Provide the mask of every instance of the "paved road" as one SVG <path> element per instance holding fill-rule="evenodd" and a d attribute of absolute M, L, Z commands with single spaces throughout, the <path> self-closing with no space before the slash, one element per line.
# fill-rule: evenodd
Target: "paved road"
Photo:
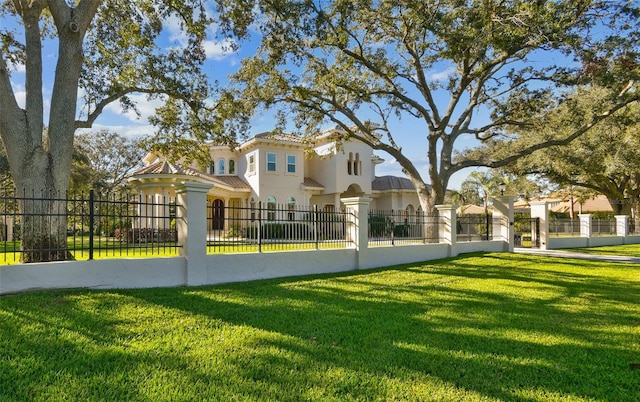
<path fill-rule="evenodd" d="M 560 257 L 591 260 L 615 262 L 634 263 L 640 263 L 640 258 L 636 257 L 607 255 L 600 255 L 576 252 L 561 250 L 545 250 L 526 248 L 515 248 L 514 252 L 518 253 L 542 255 L 556 257 Z"/>

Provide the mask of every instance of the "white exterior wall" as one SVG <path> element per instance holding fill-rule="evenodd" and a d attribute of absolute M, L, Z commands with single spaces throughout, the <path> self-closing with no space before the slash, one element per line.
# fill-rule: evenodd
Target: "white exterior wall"
<path fill-rule="evenodd" d="M 371 147 L 361 142 L 349 142 L 344 145 L 344 151 L 335 156 L 337 169 L 337 192 L 345 192 L 351 184 L 357 184 L 365 194 L 370 194 L 372 190 L 371 185 L 372 168 L 371 155 L 373 151 Z M 348 174 L 348 162 L 350 153 L 353 155 L 354 161 L 357 154 L 359 157 L 358 175 L 355 175 L 353 169 L 351 175 Z"/>
<path fill-rule="evenodd" d="M 239 156 L 238 161 L 239 161 L 238 166 L 239 170 L 238 175 L 240 177 L 251 186 L 257 203 L 261 195 L 260 190 L 260 173 L 259 175 L 260 157 L 259 152 L 255 147 L 246 152 L 244 152 Z M 254 157 L 255 172 L 249 172 L 249 159 L 252 154 Z"/>
<path fill-rule="evenodd" d="M 260 162 L 257 166 L 259 179 L 259 198 L 263 203 L 267 201 L 268 197 L 275 196 L 277 204 L 286 204 L 288 197 L 294 197 L 297 204 L 303 203 L 305 199 L 305 194 L 301 187 L 304 180 L 304 154 L 302 150 L 297 148 L 270 146 L 261 146 L 259 149 L 259 158 Z M 267 154 L 272 153 L 276 155 L 276 172 L 271 172 L 267 171 Z M 296 173 L 287 173 L 287 155 L 294 155 L 296 158 Z"/>

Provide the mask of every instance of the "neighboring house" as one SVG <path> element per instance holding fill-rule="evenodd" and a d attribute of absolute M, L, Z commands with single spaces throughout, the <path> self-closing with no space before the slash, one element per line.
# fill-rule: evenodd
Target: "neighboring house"
<path fill-rule="evenodd" d="M 291 135 L 262 133 L 240 144 L 233 150 L 227 146 L 210 145 L 211 164 L 205 169 L 169 163 L 160 156 L 152 153 L 146 155 L 143 160 L 145 166 L 130 175 L 129 180 L 140 194 L 160 197 L 174 195 L 174 185 L 184 181 L 194 181 L 212 184 L 208 194 L 208 203 L 211 207 L 212 229 L 223 229 L 226 205 L 234 204 L 257 205 L 260 201 L 264 206 L 277 205 L 290 207 L 317 205 L 321 210 L 331 211 L 343 208 L 339 199 L 346 197 L 365 196 L 373 198 L 370 209 L 400 210 L 412 215 L 421 209 L 417 194 L 411 182 L 406 178 L 391 176 L 375 177 L 375 167 L 384 161 L 374 153 L 370 146 L 357 140 L 344 141 L 339 146 L 336 140 L 336 129 L 331 129 L 313 138 L 313 142 Z"/>

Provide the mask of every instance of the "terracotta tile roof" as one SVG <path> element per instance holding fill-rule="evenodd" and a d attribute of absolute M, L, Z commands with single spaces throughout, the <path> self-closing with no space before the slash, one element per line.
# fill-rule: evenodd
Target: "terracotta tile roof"
<path fill-rule="evenodd" d="M 278 141 L 285 141 L 298 143 L 303 144 L 305 140 L 302 137 L 290 134 L 278 133 L 264 132 L 255 135 L 254 138 L 267 139 Z"/>
<path fill-rule="evenodd" d="M 251 190 L 251 186 L 237 176 L 219 176 L 211 175 L 189 168 L 184 168 L 181 166 L 172 164 L 165 161 L 160 161 L 137 170 L 130 174 L 129 177 L 148 175 L 180 175 L 198 177 L 221 187 L 236 190 Z"/>
<path fill-rule="evenodd" d="M 219 185 L 237 190 L 250 190 L 251 188 L 249 184 L 245 182 L 237 176 L 217 176 L 198 172 L 196 175 L 213 183 Z"/>
<path fill-rule="evenodd" d="M 128 176 L 134 176 L 154 174 L 170 174 L 183 175 L 196 176 L 199 174 L 197 172 L 191 169 L 185 169 L 180 166 L 172 164 L 166 161 L 160 161 L 144 167 L 133 172 Z"/>
<path fill-rule="evenodd" d="M 324 186 L 313 179 L 308 177 L 304 177 L 303 186 L 313 188 L 317 188 L 324 189 Z"/>
<path fill-rule="evenodd" d="M 408 178 L 399 177 L 395 176 L 382 176 L 380 177 L 376 176 L 372 183 L 372 190 L 376 191 L 395 190 L 415 190 L 415 188 L 411 182 Z"/>

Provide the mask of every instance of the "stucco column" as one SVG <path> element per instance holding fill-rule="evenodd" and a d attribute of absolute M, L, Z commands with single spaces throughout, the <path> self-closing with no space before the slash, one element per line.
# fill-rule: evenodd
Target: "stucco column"
<path fill-rule="evenodd" d="M 502 240 L 504 243 L 504 251 L 513 252 L 515 243 L 514 238 L 514 196 L 499 196 L 492 199 L 493 207 L 493 240 Z"/>
<path fill-rule="evenodd" d="M 366 254 L 368 249 L 368 222 L 369 206 L 372 199 L 365 197 L 351 197 L 339 199 L 344 204 L 350 220 L 347 227 L 347 241 L 351 243 L 348 247 L 352 247 L 356 249 L 357 255 L 357 260 L 356 267 L 360 268 L 360 263 L 367 264 Z"/>
<path fill-rule="evenodd" d="M 530 201 L 531 213 L 531 219 L 539 219 L 539 230 L 537 234 L 537 238 L 539 243 L 539 248 L 543 250 L 547 249 L 548 236 L 549 230 L 549 224 L 548 220 L 549 212 L 549 206 L 547 201 Z M 535 230 L 532 229 L 532 245 L 536 240 L 533 235 L 536 235 Z"/>
<path fill-rule="evenodd" d="M 449 257 L 458 256 L 456 244 L 457 240 L 457 216 L 456 212 L 458 205 L 437 205 L 435 206 L 438 211 L 438 215 L 439 219 L 443 220 L 442 224 L 438 224 L 439 237 L 444 242 L 449 245 Z"/>
<path fill-rule="evenodd" d="M 616 220 L 616 234 L 617 236 L 626 237 L 628 234 L 628 216 L 626 215 L 617 215 L 615 216 Z"/>
<path fill-rule="evenodd" d="M 207 284 L 206 255 L 207 229 L 207 193 L 212 186 L 209 184 L 194 182 L 182 182 L 176 186 L 177 210 L 176 226 L 178 234 L 178 240 L 181 247 L 179 249 L 180 255 L 185 257 L 187 262 L 186 284 L 190 286 Z"/>
<path fill-rule="evenodd" d="M 592 236 L 592 214 L 579 214 L 580 224 L 580 233 L 581 237 L 591 238 Z"/>

